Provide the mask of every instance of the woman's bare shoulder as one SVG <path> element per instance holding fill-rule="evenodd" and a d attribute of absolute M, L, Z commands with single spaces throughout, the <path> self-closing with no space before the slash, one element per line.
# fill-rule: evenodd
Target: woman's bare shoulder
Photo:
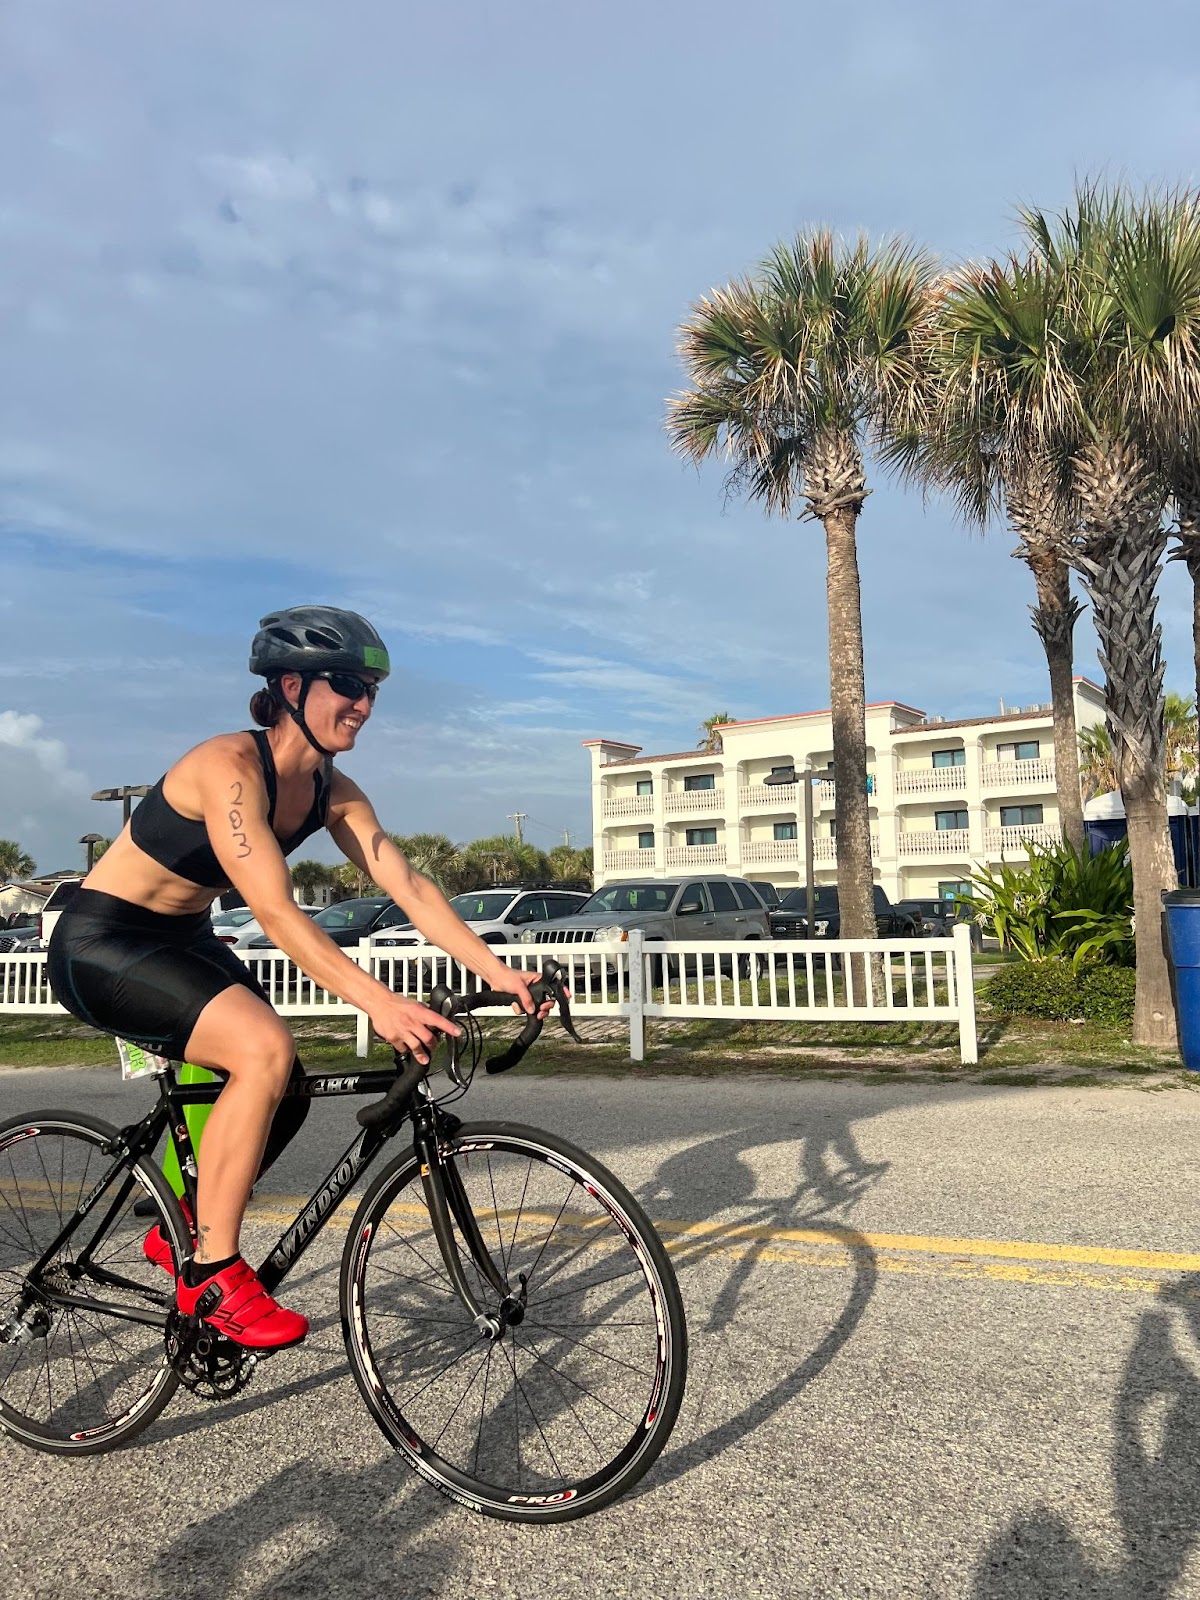
<path fill-rule="evenodd" d="M 245 731 L 213 736 L 194 746 L 182 755 L 168 770 L 167 777 L 174 785 L 195 783 L 214 769 L 261 771 L 253 736 Z"/>

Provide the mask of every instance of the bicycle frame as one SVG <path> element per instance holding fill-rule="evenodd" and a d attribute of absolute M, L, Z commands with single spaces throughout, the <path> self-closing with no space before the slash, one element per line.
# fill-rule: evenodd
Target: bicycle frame
<path fill-rule="evenodd" d="M 456 1221 L 476 1265 L 489 1285 L 504 1299 L 510 1288 L 490 1256 L 456 1170 L 443 1161 L 442 1142 L 460 1126 L 458 1119 L 440 1109 L 421 1083 L 410 1105 L 383 1127 L 363 1128 L 264 1260 L 258 1274 L 266 1290 L 272 1294 L 305 1251 L 366 1167 L 407 1121 L 414 1125 L 413 1149 L 421 1164 L 422 1181 L 435 1237 L 449 1276 L 466 1310 L 476 1322 L 488 1322 L 467 1282 L 452 1231 Z M 114 1160 L 28 1274 L 34 1281 L 75 1233 L 103 1195 L 125 1159 L 152 1155 L 165 1129 L 174 1143 L 189 1205 L 195 1215 L 197 1166 L 184 1112 L 185 1106 L 214 1103 L 224 1084 L 179 1085 L 172 1067 L 161 1073 L 158 1103 L 141 1121 L 121 1129 L 110 1147 Z M 396 1082 L 393 1071 L 373 1071 L 349 1075 L 307 1075 L 289 1084 L 284 1098 L 321 1098 L 384 1093 Z M 113 1198 L 89 1245 L 75 1256 L 75 1268 L 88 1271 L 94 1280 L 146 1293 L 145 1287 L 103 1270 L 89 1257 L 136 1180 L 130 1172 Z M 122 1304 L 82 1300 L 63 1292 L 38 1289 L 50 1304 L 90 1306 L 122 1319 L 166 1327 L 167 1313 Z M 172 1291 L 149 1296 L 167 1309 L 173 1303 Z"/>

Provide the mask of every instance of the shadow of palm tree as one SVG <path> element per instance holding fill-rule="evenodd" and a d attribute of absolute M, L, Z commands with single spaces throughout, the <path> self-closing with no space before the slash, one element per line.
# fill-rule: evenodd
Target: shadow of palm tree
<path fill-rule="evenodd" d="M 1189 1274 L 1166 1287 L 1152 1308 L 1142 1315 L 1115 1400 L 1113 1471 L 1116 1507 L 1124 1551 L 1124 1563 L 1115 1570 L 1097 1565 L 1063 1517 L 1047 1507 L 1016 1522 L 993 1541 L 980 1564 L 973 1593 L 976 1600 L 1137 1600 L 1165 1600 L 1191 1591 L 1179 1588 L 1200 1538 L 1200 1274 Z M 1182 1312 L 1184 1347 L 1180 1348 L 1180 1316 Z"/>

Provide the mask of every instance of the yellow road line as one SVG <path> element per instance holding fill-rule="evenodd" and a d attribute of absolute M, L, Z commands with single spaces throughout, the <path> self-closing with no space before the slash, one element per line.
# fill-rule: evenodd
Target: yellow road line
<path fill-rule="evenodd" d="M 1030 1241 L 971 1239 L 939 1236 L 861 1232 L 838 1225 L 786 1229 L 765 1224 L 659 1218 L 654 1223 L 672 1257 L 683 1266 L 694 1265 L 711 1256 L 752 1257 L 757 1261 L 844 1271 L 867 1267 L 880 1273 L 938 1277 L 985 1282 L 1097 1289 L 1157 1295 L 1169 1289 L 1180 1292 L 1174 1278 L 1148 1274 L 1200 1273 L 1200 1254 L 1069 1245 Z M 299 1213 L 308 1197 L 269 1194 L 252 1201 L 246 1216 L 251 1222 L 287 1226 Z M 559 1216 L 558 1223 L 583 1233 L 604 1222 L 602 1216 Z M 30 1201 L 30 1192 L 53 1186 L 27 1181 L 21 1185 L 28 1209 L 46 1209 L 54 1201 Z M 417 1219 L 427 1215 L 420 1203 L 400 1203 L 390 1210 Z M 341 1232 L 348 1229 L 353 1212 L 348 1206 L 326 1224 Z M 556 1220 L 532 1209 L 522 1213 L 527 1223 Z M 512 1220 L 516 1212 L 504 1210 L 500 1219 Z M 9 1187 L 0 1181 L 0 1196 Z"/>

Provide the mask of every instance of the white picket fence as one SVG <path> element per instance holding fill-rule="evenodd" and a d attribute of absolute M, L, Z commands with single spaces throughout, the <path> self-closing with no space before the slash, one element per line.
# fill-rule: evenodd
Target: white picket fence
<path fill-rule="evenodd" d="M 627 943 L 517 945 L 495 951 L 507 963 L 530 971 L 551 955 L 568 969 L 572 1011 L 580 1017 L 628 1019 L 631 1060 L 644 1060 L 646 1019 L 712 1018 L 736 1021 L 899 1024 L 913 1022 L 957 1024 L 962 1064 L 977 1062 L 977 1042 L 969 928 L 959 923 L 947 939 L 737 942 L 685 941 L 646 944 L 640 931 L 631 931 Z M 235 951 L 250 968 L 281 1015 L 309 1017 L 355 1015 L 358 1055 L 367 1055 L 371 1038 L 369 1018 L 304 975 L 283 951 Z M 392 990 L 422 1000 L 439 981 L 460 992 L 478 984 L 468 970 L 432 947 L 376 947 L 365 941 L 344 952 Z M 46 977 L 44 952 L 0 955 L 0 1013 L 60 1013 Z M 879 981 L 866 983 L 863 957 L 871 957 Z"/>

